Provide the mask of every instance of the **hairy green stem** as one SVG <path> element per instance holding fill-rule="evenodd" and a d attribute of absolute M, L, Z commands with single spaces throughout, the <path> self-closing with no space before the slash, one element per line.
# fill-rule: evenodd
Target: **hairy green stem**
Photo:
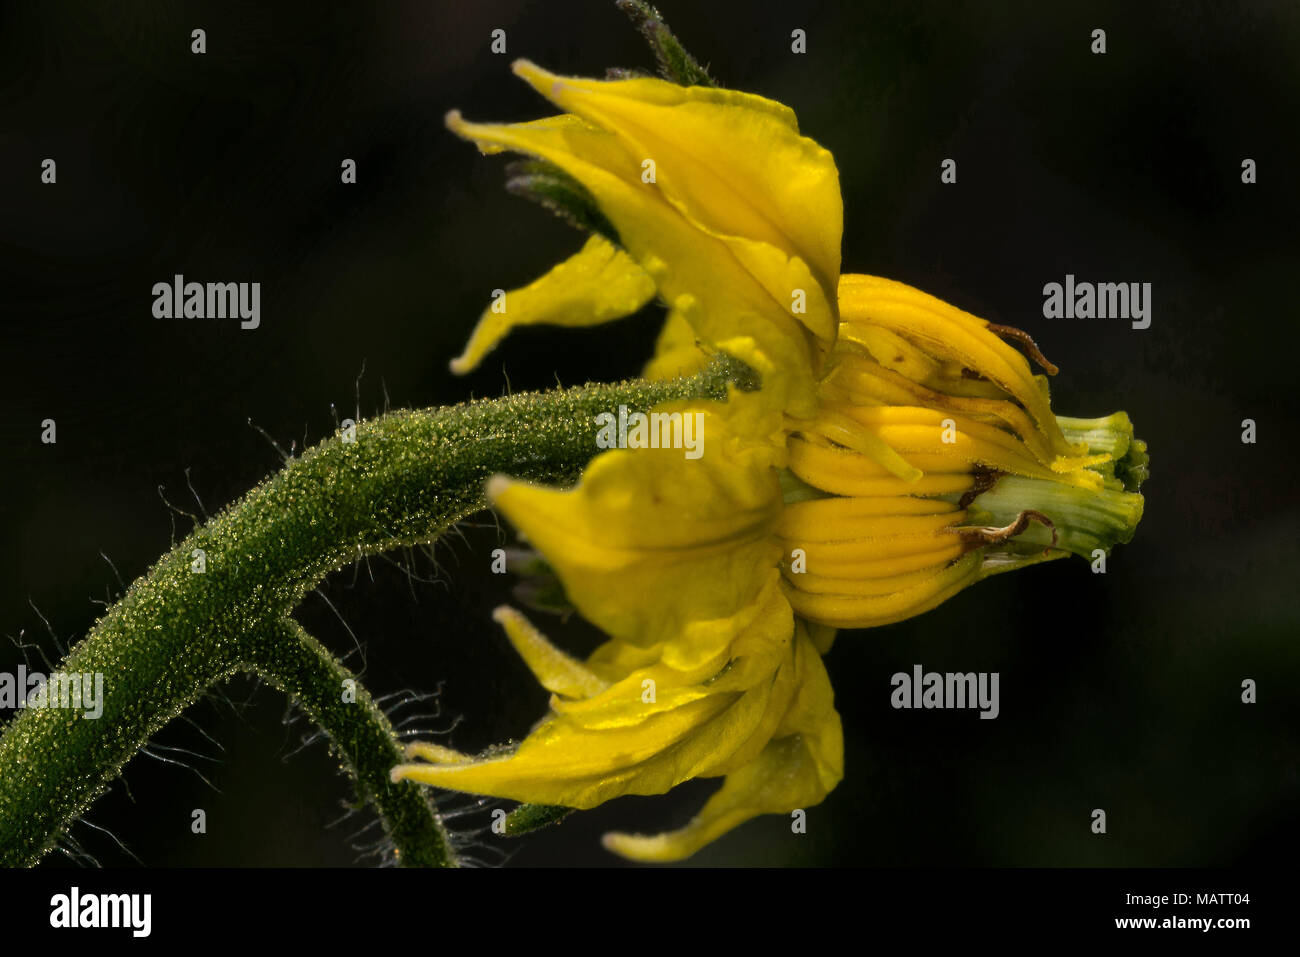
<path fill-rule="evenodd" d="M 484 507 L 483 482 L 496 472 L 541 482 L 570 482 L 596 452 L 594 416 L 621 406 L 642 410 L 665 400 L 693 397 L 723 399 L 729 382 L 747 384 L 745 368 L 721 359 L 698 376 L 665 383 L 631 382 L 521 395 L 434 410 L 396 412 L 371 420 L 315 446 L 189 536 L 127 590 L 62 662 L 60 674 L 103 674 L 102 714 L 93 720 L 74 708 L 48 706 L 23 708 L 0 735 L 0 865 L 28 865 L 40 859 L 152 735 L 218 682 L 243 671 L 257 671 L 295 697 L 316 720 L 323 722 L 355 774 L 361 797 L 375 801 L 403 863 L 451 863 L 441 828 L 422 822 L 402 790 L 381 788 L 373 775 L 394 763 L 392 730 L 365 694 L 351 713 L 335 708 L 346 672 L 312 640 L 286 623 L 291 611 L 326 575 L 366 555 L 434 541 L 455 522 Z"/>
<path fill-rule="evenodd" d="M 252 659 L 247 663 L 250 669 L 296 701 L 306 714 L 329 735 L 331 744 L 348 769 L 356 786 L 359 803 L 372 803 L 383 821 L 402 866 L 440 866 L 451 862 L 447 836 L 425 789 L 409 782 L 393 783 L 388 772 L 404 758 L 401 743 L 388 720 L 356 677 L 342 663 L 292 619 L 284 620 L 261 636 L 261 640 L 250 642 Z"/>

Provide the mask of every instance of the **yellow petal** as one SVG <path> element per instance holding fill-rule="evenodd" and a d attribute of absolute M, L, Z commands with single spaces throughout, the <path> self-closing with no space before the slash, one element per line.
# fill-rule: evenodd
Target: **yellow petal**
<path fill-rule="evenodd" d="M 514 65 L 515 72 L 557 105 L 618 136 L 639 164 L 652 159 L 656 168 L 655 184 L 685 216 L 718 234 L 755 241 L 809 264 L 808 278 L 820 286 L 830 308 L 807 320 L 814 333 L 828 342 L 834 339 L 836 280 L 839 274 L 843 209 L 834 157 L 812 139 L 799 135 L 791 113 L 783 106 L 750 94 L 700 87 L 685 87 L 658 79 L 599 80 L 556 76 L 523 59 Z"/>
<path fill-rule="evenodd" d="M 587 697 L 598 694 L 607 687 L 607 683 L 580 663 L 553 645 L 520 612 L 502 605 L 494 611 L 493 618 L 502 625 L 509 639 L 542 686 L 553 693 L 570 697 Z"/>
<path fill-rule="evenodd" d="M 490 501 L 550 560 L 568 595 L 584 616 L 610 635 L 643 647 L 677 639 L 696 621 L 727 620 L 755 602 L 777 571 L 778 547 L 771 534 L 782 507 L 777 469 L 784 449 L 772 436 L 779 436 L 779 418 L 774 417 L 771 436 L 747 430 L 762 427 L 744 419 L 750 409 L 764 422 L 759 394 L 734 394 L 727 403 L 676 403 L 654 410 L 657 414 L 679 414 L 699 424 L 699 457 L 692 459 L 680 448 L 631 448 L 606 452 L 594 459 L 575 488 L 563 491 L 501 480 L 489 486 Z"/>
<path fill-rule="evenodd" d="M 696 331 L 680 311 L 672 310 L 667 316 L 655 346 L 653 359 L 648 362 L 643 371 L 644 377 L 653 381 L 661 381 L 695 373 L 705 367 L 709 360 L 708 352 L 701 348 Z"/>
<path fill-rule="evenodd" d="M 656 667 L 634 673 L 586 701 L 554 702 L 554 714 L 540 724 L 512 754 L 489 754 L 477 760 L 442 762 L 434 752 L 434 763 L 400 765 L 391 772 L 394 780 L 409 779 L 435 786 L 529 802 L 588 808 L 623 794 L 661 794 L 689 778 L 725 774 L 755 758 L 801 700 L 800 671 L 807 668 L 792 646 L 793 622 L 784 606 L 785 633 L 773 648 L 767 619 L 755 621 L 753 627 L 763 635 L 737 645 L 753 650 L 757 640 L 760 668 L 746 668 L 746 653 L 713 681 L 675 686 L 670 670 Z"/>
<path fill-rule="evenodd" d="M 487 150 L 507 149 L 545 158 L 585 185 L 618 232 L 625 249 L 653 280 L 669 308 L 682 312 L 703 342 L 713 344 L 739 337 L 750 337 L 780 368 L 779 387 L 787 391 L 790 411 L 807 415 L 815 408 L 813 373 L 818 357 L 810 332 L 792 315 L 787 270 L 795 269 L 782 252 L 759 281 L 734 251 L 743 249 L 752 260 L 764 258 L 747 239 L 729 243 L 691 222 L 667 201 L 659 190 L 641 182 L 639 161 L 634 161 L 616 138 L 569 115 L 514 125 L 471 124 L 454 112 L 447 117 L 450 129 Z"/>
<path fill-rule="evenodd" d="M 686 828 L 655 836 L 614 833 L 605 835 L 604 844 L 610 851 L 635 860 L 661 863 L 684 859 L 735 827 L 762 813 L 786 814 L 818 805 L 843 776 L 843 740 L 839 717 L 834 711 L 831 687 L 819 654 L 802 629 L 796 645 L 798 691 L 779 727 L 777 734 L 752 761 L 729 772 L 723 784 Z"/>
<path fill-rule="evenodd" d="M 727 744 L 727 734 L 736 717 L 747 718 L 731 709 L 746 696 L 733 694 L 693 697 L 667 688 L 659 694 L 666 707 L 624 727 L 588 730 L 572 720 L 553 718 L 541 723 L 513 754 L 454 764 L 412 764 L 396 766 L 391 774 L 394 780 L 410 779 L 433 786 L 527 802 L 552 804 L 586 809 L 623 794 L 659 794 L 690 777 L 697 767 Z M 684 762 L 676 766 L 669 756 Z M 690 698 L 679 703 L 676 695 Z M 625 706 L 633 709 L 638 698 Z"/>
<path fill-rule="evenodd" d="M 717 675 L 733 659 L 744 656 L 746 669 L 770 670 L 775 664 L 771 657 L 783 649 L 794 626 L 792 613 L 779 585 L 779 576 L 775 568 L 763 571 L 763 582 L 755 599 L 730 613 L 715 617 L 702 614 L 698 617 L 685 616 L 680 630 L 663 636 L 661 641 L 651 645 L 640 645 L 614 638 L 598 648 L 586 662 L 586 667 L 606 681 L 616 682 L 633 672 L 659 668 L 658 680 L 676 684 L 700 682 Z"/>
<path fill-rule="evenodd" d="M 461 356 L 451 361 L 451 370 L 458 375 L 470 371 L 515 327 L 542 323 L 574 327 L 596 325 L 631 314 L 648 302 L 656 292 L 654 282 L 628 254 L 600 236 L 593 234 L 579 252 L 527 286 L 508 292 L 484 311 Z"/>

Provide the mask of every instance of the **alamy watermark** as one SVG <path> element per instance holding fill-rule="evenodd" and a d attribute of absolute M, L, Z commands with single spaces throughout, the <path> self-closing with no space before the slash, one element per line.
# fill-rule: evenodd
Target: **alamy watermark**
<path fill-rule="evenodd" d="M 1131 320 L 1132 328 L 1142 330 L 1151 326 L 1151 283 L 1076 282 L 1073 274 L 1067 274 L 1064 283 L 1050 282 L 1043 286 L 1043 317 L 1048 318 L 1118 318 Z"/>
<path fill-rule="evenodd" d="M 15 673 L 0 672 L 0 710 L 31 708 L 47 708 L 83 710 L 85 718 L 93 720 L 101 717 L 103 710 L 103 695 L 104 677 L 103 673 L 66 673 L 56 672 L 48 676 L 40 672 L 30 671 L 20 664 Z"/>
<path fill-rule="evenodd" d="M 922 665 L 916 664 L 910 674 L 903 672 L 895 673 L 890 680 L 892 685 L 891 704 L 894 709 L 980 709 L 980 719 L 996 719 L 1000 713 L 999 696 L 999 672 L 953 673 L 923 672 Z"/>
<path fill-rule="evenodd" d="M 699 459 L 703 453 L 703 412 L 673 412 L 629 413 L 626 405 L 620 405 L 616 416 L 613 412 L 601 412 L 594 418 L 597 426 L 596 443 L 600 449 L 638 449 L 642 448 L 661 449 L 666 448 L 683 449 L 686 459 Z"/>
<path fill-rule="evenodd" d="M 96 928 L 129 929 L 136 938 L 151 936 L 151 924 L 152 896 L 148 893 L 97 894 L 81 892 L 78 886 L 72 886 L 68 894 L 56 894 L 51 897 L 50 927 L 59 929 Z"/>
<path fill-rule="evenodd" d="M 171 282 L 158 282 L 153 285 L 153 315 L 157 318 L 216 319 L 239 318 L 241 328 L 247 330 L 257 329 L 260 324 L 260 282 L 185 282 L 183 274 L 176 274 Z"/>

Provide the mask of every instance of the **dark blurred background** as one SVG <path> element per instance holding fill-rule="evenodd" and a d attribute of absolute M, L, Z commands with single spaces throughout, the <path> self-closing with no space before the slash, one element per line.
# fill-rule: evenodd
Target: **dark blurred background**
<path fill-rule="evenodd" d="M 1153 454 L 1146 515 L 1135 542 L 1114 552 L 1104 577 L 1074 559 L 991 580 L 906 624 L 842 635 L 828 660 L 846 730 L 846 778 L 797 836 L 780 816 L 751 822 L 695 857 L 699 864 L 1177 865 L 1293 862 L 1299 843 L 1296 456 L 1296 118 L 1300 113 L 1300 8 L 1293 3 L 774 3 L 665 1 L 668 22 L 723 83 L 785 101 L 838 160 L 845 201 L 844 269 L 900 278 L 991 320 L 1025 327 L 1063 370 L 1052 385 L 1058 413 L 1091 416 L 1126 408 Z M 328 435 L 338 415 L 457 402 L 464 397 L 635 375 L 651 348 L 659 310 L 595 331 L 536 329 L 517 334 L 472 377 L 456 381 L 446 370 L 494 288 L 521 285 L 579 246 L 581 235 L 501 188 L 503 165 L 445 132 L 442 115 L 455 106 L 474 119 L 527 119 L 549 110 L 507 67 L 520 55 L 560 72 L 601 76 L 607 66 L 653 66 L 641 39 L 610 2 L 34 4 L 7 0 L 0 9 L 0 281 L 4 367 L 0 382 L 0 633 L 52 649 L 82 636 L 119 583 L 139 577 L 170 544 L 174 506 L 198 512 L 186 480 L 213 511 L 276 469 L 280 457 L 250 421 L 290 451 Z M 73 833 L 102 862 L 159 865 L 358 865 L 361 818 L 333 826 L 350 791 L 320 744 L 300 752 L 280 695 L 240 680 L 160 734 L 160 744 L 218 755 L 216 762 L 158 750 L 199 770 L 138 757 L 89 816 Z M 298 616 L 338 653 L 362 645 L 373 692 L 440 691 L 417 728 L 455 729 L 449 742 L 469 751 L 525 733 L 546 702 L 488 616 L 509 585 L 487 571 L 498 534 L 489 518 L 428 558 L 401 556 L 331 578 Z M 520 865 L 617 863 L 597 843 L 608 828 L 650 831 L 683 825 L 715 784 L 696 781 L 663 798 L 620 800 L 521 841 L 482 837 L 475 856 Z M 918 663 L 936 671 L 1000 671 L 1002 716 L 891 710 L 889 676 Z M 262 282 L 262 325 L 153 319 L 151 285 L 178 272 L 194 279 Z M 1121 320 L 1043 320 L 1042 286 L 1069 273 L 1082 280 L 1152 282 L 1153 325 L 1139 332 Z M 576 650 L 593 645 L 590 627 L 541 623 Z M 487 824 L 486 808 L 452 822 L 464 832 Z M 42 419 L 58 420 L 58 445 L 39 443 Z M 39 183 L 43 158 L 57 159 L 58 185 Z M 207 55 L 190 54 L 191 29 L 207 30 Z M 1108 834 L 1090 833 L 1091 809 L 1107 810 Z M 342 159 L 357 160 L 357 185 L 340 184 Z M 1241 419 L 1258 422 L 1258 444 L 1241 444 Z M 1242 679 L 1258 681 L 1259 703 L 1241 704 Z M 489 52 L 493 29 L 507 30 L 508 55 Z M 191 834 L 191 809 L 207 810 L 208 833 Z M 1107 30 L 1107 54 L 1090 54 L 1092 29 Z M 939 166 L 956 158 L 958 184 L 941 185 Z M 11 671 L 22 655 L 4 640 L 0 668 Z M 1240 182 L 1245 157 L 1258 162 L 1258 184 Z M 807 31 L 807 54 L 790 52 L 792 29 Z"/>

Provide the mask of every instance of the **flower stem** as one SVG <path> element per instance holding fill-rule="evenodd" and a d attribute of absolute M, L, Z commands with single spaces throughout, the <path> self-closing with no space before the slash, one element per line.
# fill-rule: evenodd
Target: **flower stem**
<path fill-rule="evenodd" d="M 393 783 L 388 771 L 404 758 L 401 744 L 389 721 L 359 681 L 342 663 L 292 619 L 286 619 L 265 633 L 261 640 L 248 643 L 255 659 L 248 663 L 253 671 L 296 701 L 308 716 L 325 731 L 355 782 L 360 804 L 372 802 L 384 823 L 400 864 L 407 866 L 442 866 L 452 862 L 447 835 L 426 790 L 410 782 Z"/>
<path fill-rule="evenodd" d="M 0 865 L 30 865 L 46 854 L 148 739 L 215 684 L 239 672 L 257 672 L 290 694 L 328 731 L 355 777 L 360 797 L 375 803 L 403 864 L 453 863 L 443 832 L 430 805 L 427 820 L 404 788 L 383 786 L 379 780 L 397 760 L 392 729 L 362 688 L 344 711 L 341 691 L 348 672 L 287 616 L 328 573 L 372 553 L 435 541 L 450 526 L 485 506 L 483 483 L 495 472 L 551 484 L 573 481 L 595 452 L 595 415 L 625 406 L 640 410 L 673 398 L 725 398 L 728 383 L 744 382 L 748 369 L 723 358 L 695 377 L 657 383 L 638 381 L 513 396 L 434 410 L 396 412 L 356 425 L 355 437 L 339 434 L 311 449 L 195 531 L 132 585 L 64 659 L 59 674 L 103 675 L 102 714 L 90 720 L 82 709 L 52 706 L 22 708 L 0 736 Z"/>

